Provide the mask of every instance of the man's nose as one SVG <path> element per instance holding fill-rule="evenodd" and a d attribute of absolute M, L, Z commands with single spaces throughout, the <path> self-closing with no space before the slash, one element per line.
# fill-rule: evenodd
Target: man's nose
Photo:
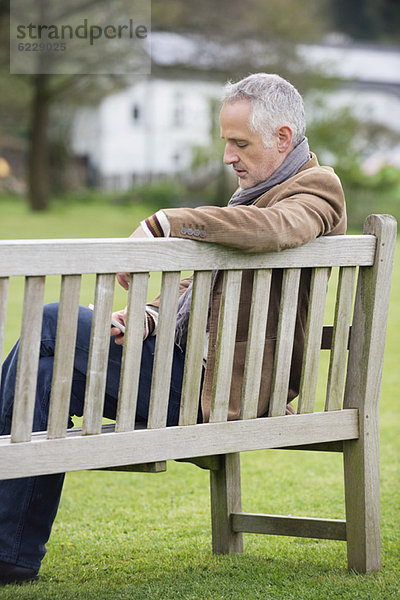
<path fill-rule="evenodd" d="M 223 161 L 226 165 L 230 165 L 240 161 L 236 151 L 235 150 L 230 144 L 226 144 L 224 152 Z"/>

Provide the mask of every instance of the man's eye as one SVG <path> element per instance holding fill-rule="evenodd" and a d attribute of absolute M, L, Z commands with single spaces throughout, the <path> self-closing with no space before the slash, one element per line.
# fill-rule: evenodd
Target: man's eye
<path fill-rule="evenodd" d="M 249 144 L 245 143 L 237 143 L 237 146 L 240 148 L 244 148 Z"/>

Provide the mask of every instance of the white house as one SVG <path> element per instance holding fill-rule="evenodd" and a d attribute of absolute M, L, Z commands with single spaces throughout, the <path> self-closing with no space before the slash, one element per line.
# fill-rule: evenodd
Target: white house
<path fill-rule="evenodd" d="M 209 82 L 164 80 L 155 78 L 147 78 L 120 92 L 111 95 L 102 100 L 96 108 L 86 108 L 79 111 L 74 122 L 72 143 L 75 154 L 87 157 L 90 168 L 101 186 L 110 189 L 127 189 L 137 181 L 146 181 L 152 176 L 170 175 L 190 168 L 192 159 L 192 150 L 194 146 L 205 146 L 210 143 L 210 133 L 212 126 L 212 101 L 220 92 L 220 86 Z"/>
<path fill-rule="evenodd" d="M 369 44 L 356 44 L 343 41 L 311 46 L 298 46 L 298 52 L 308 64 L 321 72 L 341 78 L 338 86 L 325 97 L 325 110 L 348 107 L 359 121 L 379 125 L 387 129 L 391 134 L 386 141 L 382 140 L 381 147 L 377 148 L 371 145 L 367 153 L 362 159 L 364 170 L 368 172 L 376 172 L 382 165 L 391 164 L 400 168 L 400 47 L 388 47 Z M 309 119 L 313 118 L 312 110 L 308 112 Z"/>
<path fill-rule="evenodd" d="M 85 159 L 92 182 L 106 189 L 127 189 L 134 183 L 189 170 L 191 166 L 194 147 L 210 145 L 213 120 L 212 100 L 219 98 L 221 86 L 206 79 L 207 72 L 203 79 L 163 79 L 157 76 L 138 79 L 135 84 L 102 100 L 97 107 L 83 108 L 78 111 L 72 131 L 72 147 L 75 154 Z M 398 134 L 399 143 L 375 150 L 366 159 L 366 168 L 373 170 L 387 161 L 400 167 L 400 52 L 398 48 L 384 48 L 340 42 L 311 46 L 300 46 L 296 49 L 307 65 L 328 75 L 340 77 L 341 83 L 328 99 L 327 106 L 349 106 L 357 117 L 385 125 Z M 152 34 L 152 61 L 160 66 L 190 64 L 206 71 L 212 64 L 213 57 L 198 51 L 199 38 L 193 40 L 172 34 Z M 227 48 L 228 57 L 232 61 L 232 48 Z M 257 64 L 254 69 L 262 70 L 262 64 Z M 223 48 L 217 58 L 223 60 Z M 308 118 L 314 117 L 310 109 Z"/>

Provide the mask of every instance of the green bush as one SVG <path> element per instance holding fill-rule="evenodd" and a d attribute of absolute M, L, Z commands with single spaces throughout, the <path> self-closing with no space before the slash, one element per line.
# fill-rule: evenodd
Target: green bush
<path fill-rule="evenodd" d="M 373 175 L 367 176 L 358 165 L 353 164 L 350 168 L 336 167 L 336 171 L 341 179 L 345 192 L 348 210 L 348 220 L 350 228 L 360 229 L 365 218 L 368 214 L 375 213 L 382 213 L 391 214 L 398 220 L 400 220 L 400 170 L 390 166 L 383 167 L 380 171 Z"/>
<path fill-rule="evenodd" d="M 152 206 L 159 208 L 167 208 L 179 206 L 183 204 L 186 193 L 185 187 L 180 183 L 173 179 L 163 179 L 152 183 L 136 185 L 130 190 L 118 196 L 118 202 L 130 204 L 142 204 Z"/>
<path fill-rule="evenodd" d="M 321 164 L 329 164 L 334 168 L 342 182 L 347 202 L 349 228 L 360 230 L 366 215 L 373 213 L 388 213 L 400 219 L 400 170 L 392 166 L 385 166 L 377 173 L 373 175 L 366 175 L 361 166 L 365 157 L 369 156 L 371 148 L 388 148 L 396 143 L 393 131 L 372 122 L 361 121 L 356 118 L 350 108 L 328 108 L 322 97 L 315 105 L 317 118 L 312 121 L 307 129 L 307 134 L 311 148 L 321 160 Z"/>

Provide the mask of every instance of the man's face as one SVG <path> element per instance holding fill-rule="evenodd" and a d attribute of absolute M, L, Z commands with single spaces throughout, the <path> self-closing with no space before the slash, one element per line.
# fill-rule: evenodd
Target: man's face
<path fill-rule="evenodd" d="M 220 114 L 221 137 L 225 140 L 224 164 L 232 166 L 239 179 L 239 184 L 242 189 L 250 188 L 268 179 L 282 163 L 285 157 L 279 150 L 279 135 L 273 135 L 271 147 L 266 148 L 263 143 L 261 135 L 252 131 L 249 126 L 249 121 L 252 108 L 251 102 L 247 100 L 240 100 L 234 102 L 223 104 Z"/>

